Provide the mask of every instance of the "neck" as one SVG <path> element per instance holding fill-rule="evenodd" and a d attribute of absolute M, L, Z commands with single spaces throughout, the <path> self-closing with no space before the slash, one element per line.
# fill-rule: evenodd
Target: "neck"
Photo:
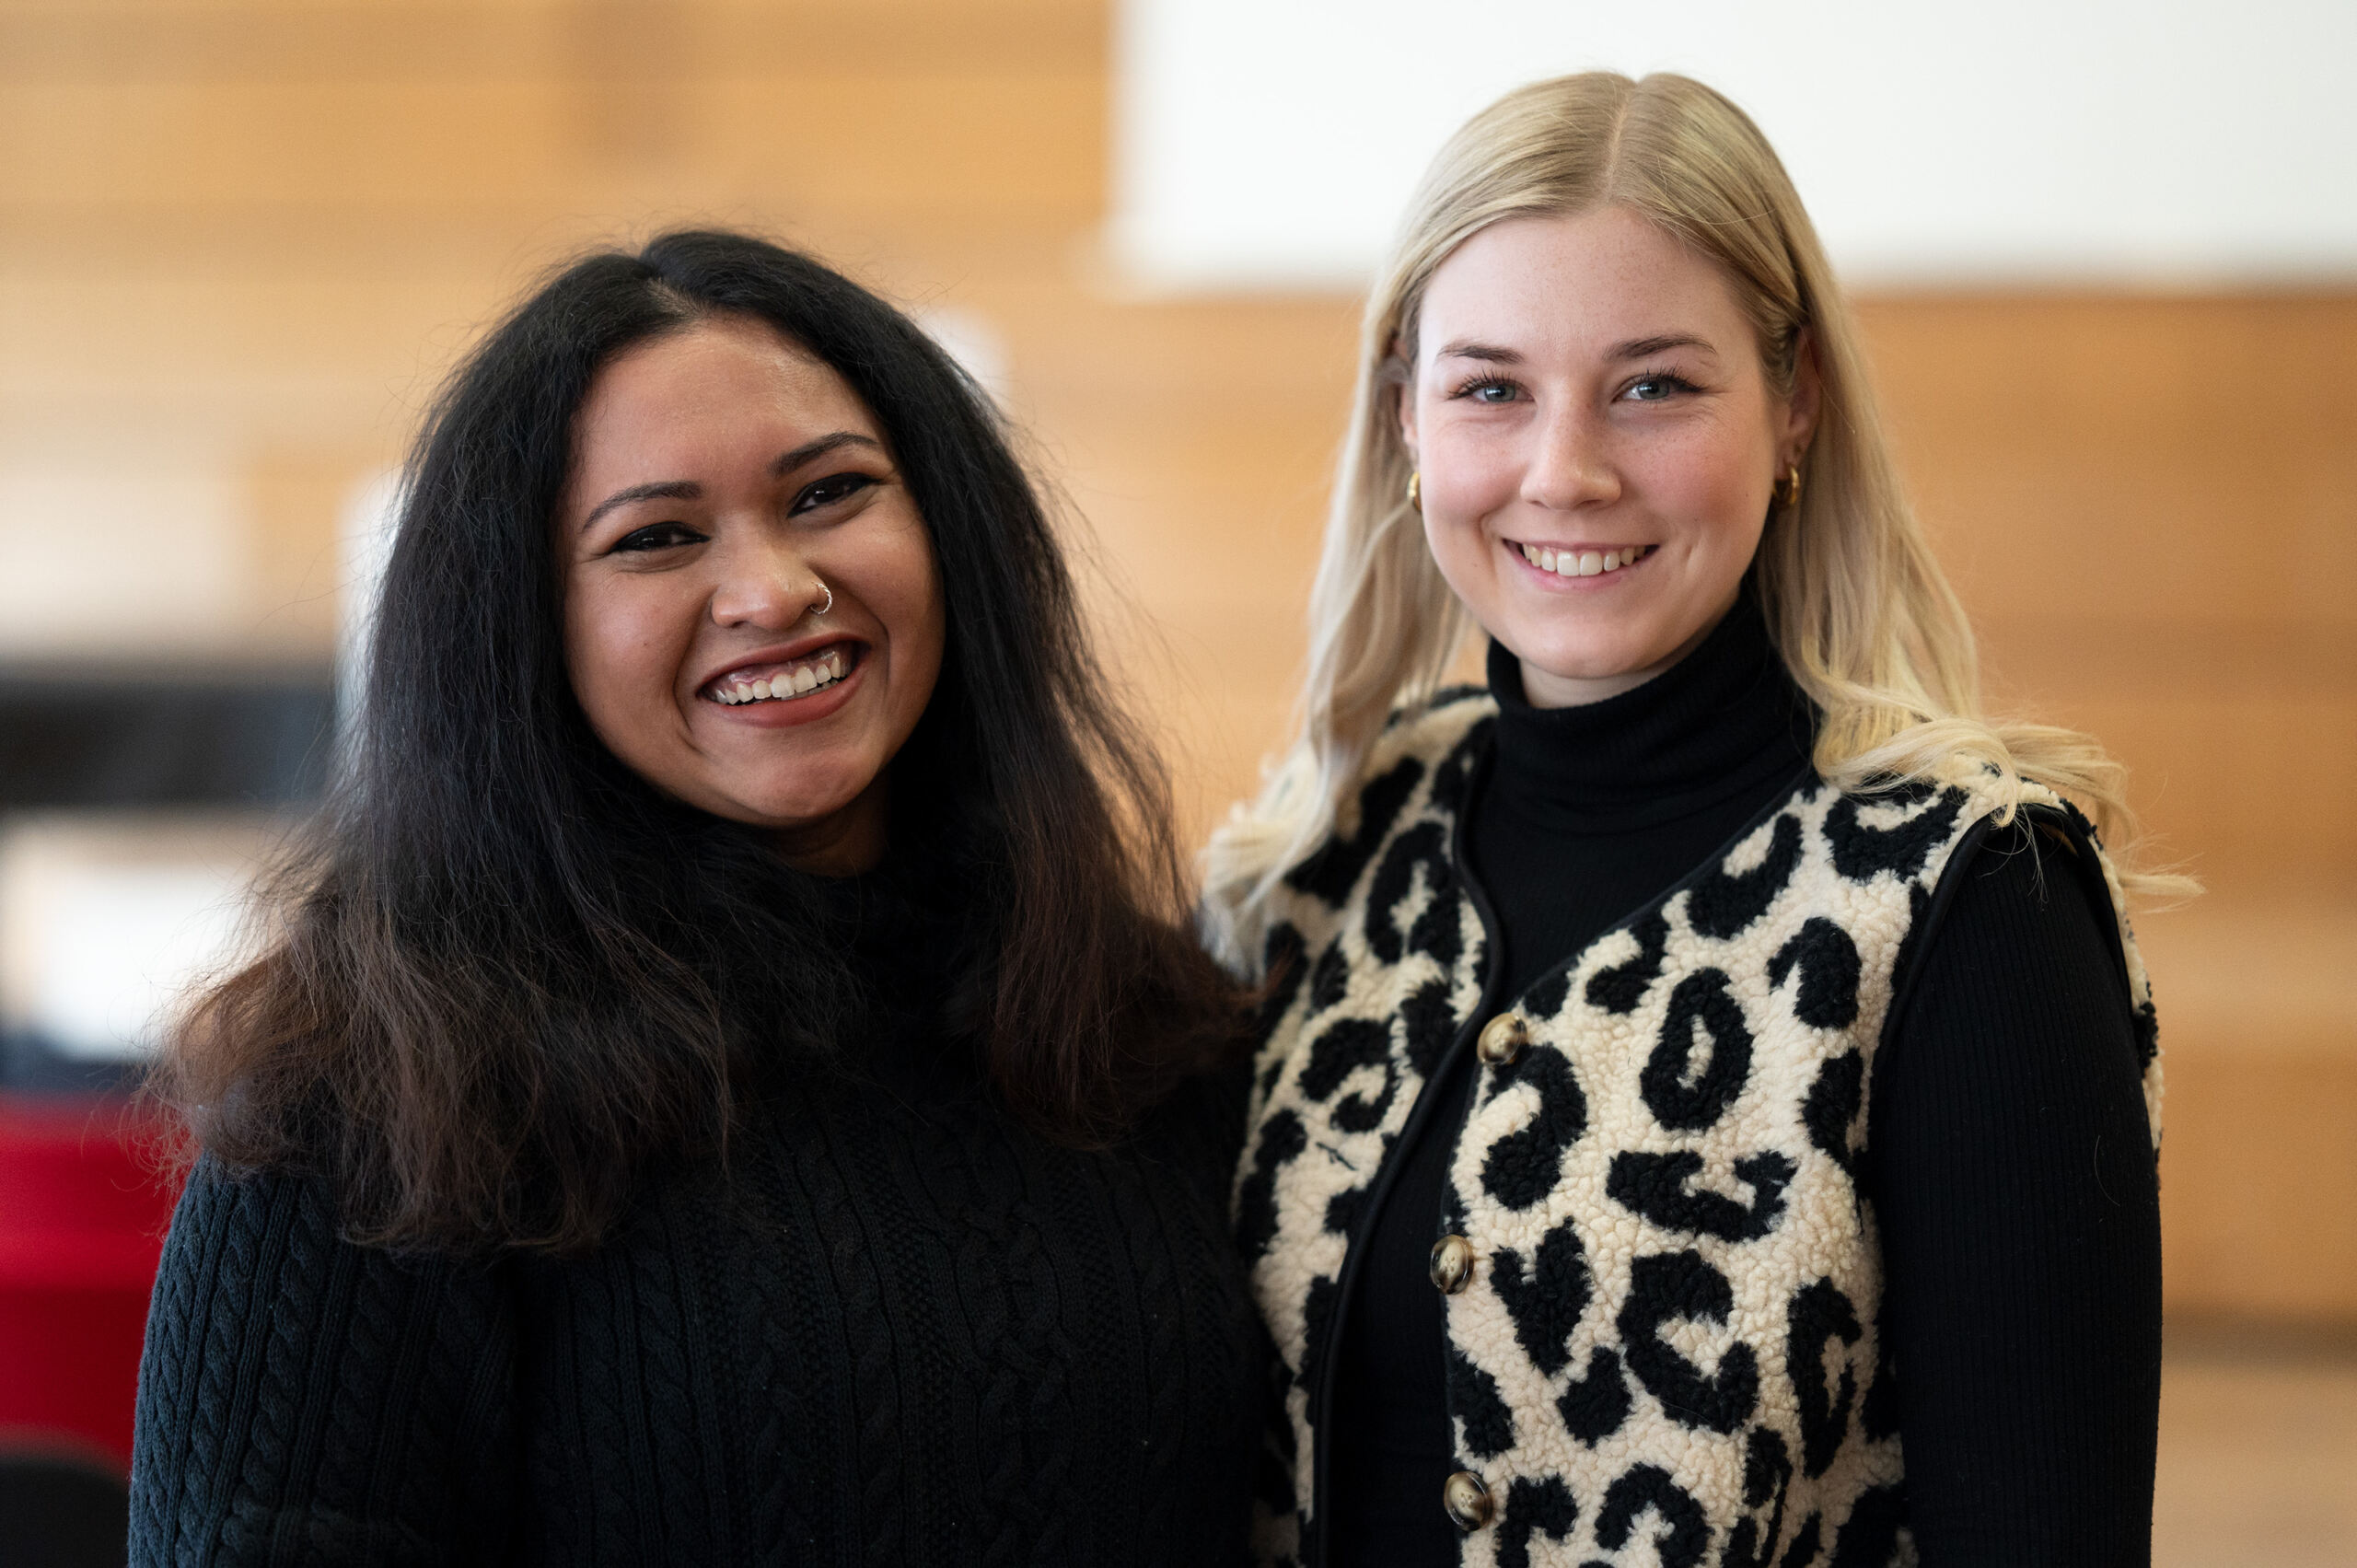
<path fill-rule="evenodd" d="M 1796 773 L 1808 761 L 1815 727 L 1814 711 L 1782 668 L 1756 604 L 1745 597 L 1684 656 L 1666 662 L 1642 682 L 1581 703 L 1549 706 L 1525 690 L 1524 668 L 1503 645 L 1492 644 L 1489 681 L 1499 704 L 1492 794 L 1524 817 L 1575 832 L 1617 831 L 1691 813 L 1769 779 Z"/>

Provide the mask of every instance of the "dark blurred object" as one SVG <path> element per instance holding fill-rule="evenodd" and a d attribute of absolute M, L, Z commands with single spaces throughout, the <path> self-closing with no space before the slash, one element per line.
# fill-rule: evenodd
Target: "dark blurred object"
<path fill-rule="evenodd" d="M 123 1100 L 0 1094 L 0 1446 L 33 1442 L 87 1448 L 128 1466 L 137 1370 L 148 1297 L 180 1183 L 158 1170 L 168 1126 Z"/>
<path fill-rule="evenodd" d="M 176 813 L 285 810 L 315 800 L 324 786 L 332 761 L 336 708 L 332 675 L 327 667 L 180 666 L 167 671 L 74 663 L 0 663 L 0 827 L 9 813 L 38 811 Z M 36 1031 L 12 1026 L 7 1007 L 0 1006 L 0 1089 L 65 1095 L 116 1092 L 129 1085 L 136 1064 L 65 1051 Z"/>
<path fill-rule="evenodd" d="M 114 1060 L 80 1058 L 55 1050 L 42 1037 L 29 1031 L 0 1027 L 0 1090 L 48 1096 L 86 1097 L 124 1093 L 137 1076 L 137 1065 Z"/>
<path fill-rule="evenodd" d="M 56 665 L 0 665 L 0 811 L 41 807 L 281 807 L 311 799 L 324 786 L 331 752 L 334 702 L 331 676 L 326 669 L 110 669 Z"/>
<path fill-rule="evenodd" d="M 0 1450 L 0 1563 L 8 1568 L 122 1568 L 127 1558 L 128 1492 L 122 1475 L 98 1463 L 55 1453 Z"/>

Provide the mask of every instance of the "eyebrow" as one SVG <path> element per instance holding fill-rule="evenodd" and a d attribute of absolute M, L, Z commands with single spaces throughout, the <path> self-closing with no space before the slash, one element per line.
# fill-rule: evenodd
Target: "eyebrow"
<path fill-rule="evenodd" d="M 771 471 L 774 477 L 782 477 L 824 455 L 848 446 L 862 446 L 880 452 L 884 449 L 882 443 L 869 436 L 850 431 L 839 430 L 803 444 L 784 453 L 772 463 Z"/>
<path fill-rule="evenodd" d="M 694 500 L 702 497 L 702 487 L 693 481 L 664 481 L 626 487 L 609 495 L 588 513 L 581 526 L 584 530 L 615 508 L 647 500 Z M 773 477 L 782 477 L 830 452 L 850 446 L 861 446 L 882 451 L 882 444 L 871 437 L 850 431 L 835 431 L 787 450 L 773 461 L 770 470 Z"/>
<path fill-rule="evenodd" d="M 628 487 L 614 493 L 591 510 L 580 526 L 585 530 L 608 513 L 621 506 L 645 500 L 659 499 L 694 500 L 702 496 L 702 487 L 693 482 L 672 481 L 652 482 Z"/>
<path fill-rule="evenodd" d="M 1455 357 L 1498 364 L 1517 365 L 1523 363 L 1523 357 L 1518 352 L 1501 346 L 1466 339 L 1452 341 L 1440 349 L 1437 357 L 1446 358 Z"/>
<path fill-rule="evenodd" d="M 1690 334 L 1665 334 L 1626 341 L 1614 346 L 1607 356 L 1615 361 L 1645 358 L 1678 348 L 1695 348 L 1706 353 L 1715 353 L 1713 345 L 1705 340 Z"/>
<path fill-rule="evenodd" d="M 1645 358 L 1675 348 L 1690 347 L 1708 353 L 1715 352 L 1706 340 L 1689 334 L 1665 334 L 1625 341 L 1608 349 L 1606 357 L 1613 362 Z M 1439 357 L 1452 357 L 1507 365 L 1520 365 L 1525 357 L 1518 352 L 1503 346 L 1468 339 L 1450 342 L 1439 351 Z"/>

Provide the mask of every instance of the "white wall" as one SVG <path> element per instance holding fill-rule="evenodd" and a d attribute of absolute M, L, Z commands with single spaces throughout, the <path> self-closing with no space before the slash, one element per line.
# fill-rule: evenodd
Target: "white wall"
<path fill-rule="evenodd" d="M 251 622 L 250 548 L 238 527 L 243 498 L 235 470 L 205 445 L 147 439 L 147 432 L 130 432 L 118 443 L 60 441 L 50 432 L 0 432 L 0 657 L 49 654 L 95 655 L 118 659 L 228 642 Z"/>
<path fill-rule="evenodd" d="M 1585 67 L 1681 70 L 1724 90 L 1754 116 L 1781 152 L 1841 271 L 1863 284 L 2042 282 L 2156 285 L 2357 277 L 2357 0 L 1984 0 L 1970 6 L 1907 0 L 1687 0 L 1672 6 L 1591 0 L 1120 0 L 1112 256 L 1147 287 L 1353 286 L 1365 279 L 1428 157 L 1463 118 L 1514 84 Z"/>

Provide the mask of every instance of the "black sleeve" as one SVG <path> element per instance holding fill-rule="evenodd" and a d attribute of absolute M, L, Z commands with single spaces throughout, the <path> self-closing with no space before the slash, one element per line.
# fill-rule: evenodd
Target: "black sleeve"
<path fill-rule="evenodd" d="M 502 1561 L 514 1526 L 510 1322 L 493 1272 L 401 1260 L 341 1241 L 330 1201 L 316 1185 L 283 1176 L 231 1179 L 206 1161 L 191 1177 L 164 1249 L 142 1358 L 132 1475 L 131 1564 L 419 1564 Z"/>
<path fill-rule="evenodd" d="M 2156 1164 L 2141 1089 L 2142 1063 L 2111 906 L 2089 849 L 2072 846 L 2065 832 L 2014 825 L 1956 860 L 1930 914 L 1925 943 L 1902 974 L 1892 1030 L 1877 1063 L 1869 1124 L 1870 1174 L 1887 1268 L 1884 1333 L 1895 1365 L 1910 1523 L 1924 1568 L 2120 1568 L 2149 1563 L 2160 1371 L 2161 1288 Z"/>

